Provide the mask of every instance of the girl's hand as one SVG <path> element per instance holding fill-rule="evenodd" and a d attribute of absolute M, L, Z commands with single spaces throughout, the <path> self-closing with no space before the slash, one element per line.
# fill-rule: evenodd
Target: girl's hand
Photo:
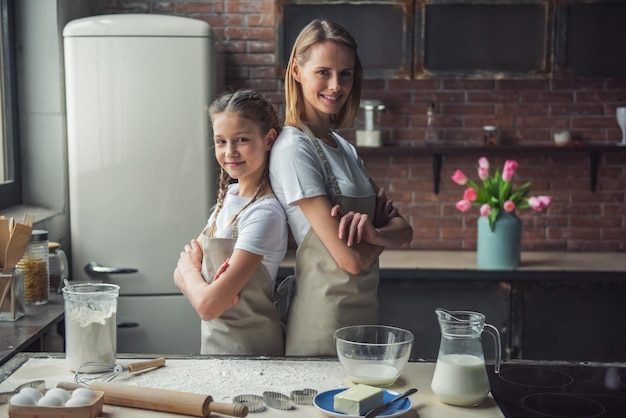
<path fill-rule="evenodd" d="M 380 188 L 377 193 L 376 198 L 376 202 L 374 218 L 373 223 L 374 227 L 379 228 L 386 226 L 392 218 L 396 217 L 399 213 L 397 209 L 393 205 L 393 201 L 388 199 L 383 188 Z"/>
<path fill-rule="evenodd" d="M 230 258 L 227 258 L 225 262 L 219 267 L 213 279 L 213 282 L 217 281 L 220 277 L 222 273 L 224 273 L 229 266 L 229 262 Z M 238 294 L 231 302 L 231 307 L 235 305 L 239 302 L 240 298 Z"/>
<path fill-rule="evenodd" d="M 331 216 L 336 217 L 340 217 L 338 235 L 340 239 L 345 240 L 347 245 L 350 246 L 363 242 L 373 244 L 376 242 L 377 232 L 368 215 L 366 214 L 351 211 L 344 214 L 342 208 L 338 205 L 336 205 L 331 208 Z"/>
<path fill-rule="evenodd" d="M 200 274 L 203 254 L 201 247 L 197 240 L 192 240 L 189 245 L 185 245 L 184 250 L 180 254 L 174 274 L 174 282 L 177 287 L 183 294 L 187 296 L 187 289 L 188 285 L 187 280 L 191 280 L 196 274 Z"/>

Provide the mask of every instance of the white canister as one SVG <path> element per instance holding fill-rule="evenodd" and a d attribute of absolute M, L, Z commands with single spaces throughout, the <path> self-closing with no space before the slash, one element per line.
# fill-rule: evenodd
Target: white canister
<path fill-rule="evenodd" d="M 381 131 L 379 128 L 381 111 L 385 110 L 385 107 L 380 100 L 360 100 L 360 111 L 355 120 L 356 126 L 356 145 L 359 147 L 378 147 L 382 146 Z"/>
<path fill-rule="evenodd" d="M 560 131 L 554 133 L 554 139 L 555 145 L 559 146 L 563 146 L 567 145 L 570 141 L 571 140 L 570 133 L 569 131 Z"/>

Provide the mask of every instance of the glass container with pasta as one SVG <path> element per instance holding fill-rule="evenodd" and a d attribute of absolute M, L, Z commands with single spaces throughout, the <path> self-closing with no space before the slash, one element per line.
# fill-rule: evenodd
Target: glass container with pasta
<path fill-rule="evenodd" d="M 48 243 L 48 232 L 44 230 L 33 230 L 29 242 L 28 246 L 22 258 L 17 265 L 24 273 L 24 297 L 26 305 L 38 305 L 47 303 L 49 298 L 49 266 Z"/>

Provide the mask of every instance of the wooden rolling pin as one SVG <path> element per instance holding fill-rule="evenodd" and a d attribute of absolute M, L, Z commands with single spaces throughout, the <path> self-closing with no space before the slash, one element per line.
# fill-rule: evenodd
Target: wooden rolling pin
<path fill-rule="evenodd" d="M 199 417 L 208 417 L 211 412 L 237 417 L 246 417 L 248 413 L 248 407 L 240 403 L 230 403 L 214 402 L 211 396 L 163 389 L 142 387 L 108 382 L 93 381 L 90 385 L 90 389 L 104 392 L 104 400 L 105 404 L 181 414 Z M 71 383 L 60 383 L 56 386 L 69 390 L 84 386 Z"/>

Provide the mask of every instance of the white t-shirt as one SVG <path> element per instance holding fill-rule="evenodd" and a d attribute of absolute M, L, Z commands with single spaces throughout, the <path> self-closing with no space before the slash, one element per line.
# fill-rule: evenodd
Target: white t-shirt
<path fill-rule="evenodd" d="M 238 228 L 238 237 L 235 245 L 235 249 L 240 249 L 263 256 L 262 263 L 266 268 L 272 278 L 275 279 L 279 267 L 286 253 L 288 245 L 286 215 L 281 205 L 275 197 L 260 200 L 254 203 L 239 215 L 237 222 Z M 217 220 L 215 238 L 232 238 L 232 227 L 226 229 L 232 217 L 240 211 L 251 199 L 238 196 L 239 187 L 236 183 L 230 185 L 225 198 L 224 205 Z M 209 218 L 209 226 L 213 221 L 215 211 Z"/>
<path fill-rule="evenodd" d="M 311 227 L 297 203 L 301 199 L 324 195 L 330 197 L 334 195 L 331 182 L 312 142 L 305 133 L 294 127 L 286 126 L 282 130 L 272 148 L 270 155 L 270 179 L 274 193 L 287 213 L 288 220 L 294 238 L 299 246 Z M 335 177 L 342 195 L 357 196 L 365 196 L 373 194 L 373 189 L 369 181 L 369 174 L 362 161 L 358 156 L 355 148 L 346 140 L 335 133 L 335 138 L 338 144 L 338 148 L 333 148 L 327 145 L 322 141 L 315 139 L 320 144 Z"/>

